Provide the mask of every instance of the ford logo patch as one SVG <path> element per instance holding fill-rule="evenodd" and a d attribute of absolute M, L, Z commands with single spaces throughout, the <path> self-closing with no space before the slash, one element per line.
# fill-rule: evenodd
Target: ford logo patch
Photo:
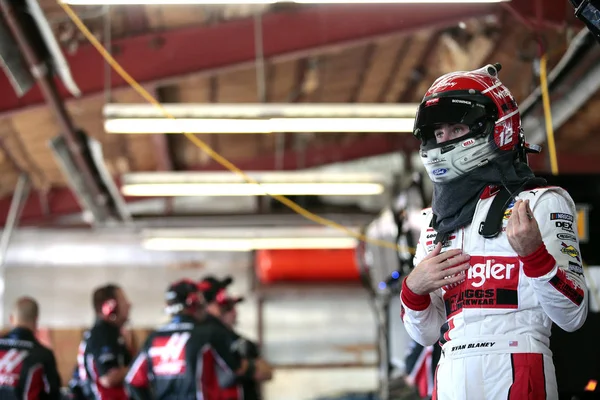
<path fill-rule="evenodd" d="M 448 171 L 447 169 L 443 168 L 439 168 L 434 170 L 433 171 L 433 175 L 436 176 L 441 176 L 447 173 Z"/>

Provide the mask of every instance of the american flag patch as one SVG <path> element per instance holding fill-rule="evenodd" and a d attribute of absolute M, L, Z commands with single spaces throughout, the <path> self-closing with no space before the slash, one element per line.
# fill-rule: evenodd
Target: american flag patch
<path fill-rule="evenodd" d="M 518 341 L 509 341 L 509 343 L 508 343 L 510 347 L 514 347 L 518 346 Z"/>

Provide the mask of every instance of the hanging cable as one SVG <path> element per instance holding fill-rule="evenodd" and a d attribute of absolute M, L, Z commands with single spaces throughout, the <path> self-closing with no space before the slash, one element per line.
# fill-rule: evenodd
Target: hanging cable
<path fill-rule="evenodd" d="M 554 134 L 552 117 L 547 80 L 547 55 L 543 54 L 540 60 L 540 83 L 542 95 L 543 105 L 548 146 L 551 169 L 552 174 L 556 176 L 559 173 Z"/>

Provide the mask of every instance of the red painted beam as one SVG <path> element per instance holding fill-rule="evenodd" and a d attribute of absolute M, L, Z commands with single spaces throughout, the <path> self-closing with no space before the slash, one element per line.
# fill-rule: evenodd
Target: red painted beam
<path fill-rule="evenodd" d="M 364 157 L 394 152 L 402 150 L 415 151 L 418 147 L 418 142 L 409 134 L 386 134 L 382 135 L 371 135 L 356 140 L 340 148 L 340 145 L 314 146 L 308 148 L 302 165 L 307 168 L 337 162 L 348 161 Z M 20 222 L 25 225 L 31 225 L 39 223 L 50 223 L 54 218 L 65 215 L 80 212 L 81 208 L 69 188 L 53 188 L 48 195 L 48 200 L 50 215 L 45 215 L 38 193 L 32 192 L 23 209 Z M 250 160 L 232 160 L 241 170 L 274 170 L 276 163 L 274 154 Z M 285 152 L 283 168 L 287 170 L 298 169 L 299 155 L 297 151 L 290 150 Z M 11 196 L 0 199 L 0 226 L 5 223 L 11 200 Z M 219 164 L 214 163 L 204 166 L 193 168 L 194 170 L 211 171 L 224 170 Z M 126 198 L 127 201 L 136 201 L 144 198 Z"/>
<path fill-rule="evenodd" d="M 307 148 L 302 165 L 307 168 L 339 162 L 349 161 L 361 158 L 400 151 L 405 152 L 417 151 L 420 143 L 409 134 L 399 134 L 369 135 L 342 146 L 338 144 L 323 146 L 312 146 Z M 560 174 L 573 174 L 600 173 L 600 165 L 597 161 L 597 157 L 592 155 L 567 153 L 561 153 L 557 155 Z M 234 163 L 242 170 L 266 171 L 275 169 L 275 154 L 253 159 L 238 160 Z M 529 155 L 529 163 L 532 169 L 537 172 L 551 172 L 547 158 L 547 154 L 543 153 L 542 155 Z M 297 170 L 299 156 L 297 150 L 287 150 L 284 154 L 283 170 Z M 219 171 L 226 170 L 220 164 L 213 162 L 203 166 L 192 166 L 189 170 L 202 171 Z"/>
<path fill-rule="evenodd" d="M 418 149 L 418 141 L 409 134 L 382 134 L 363 137 L 345 145 L 312 146 L 307 149 L 302 164 L 307 168 L 338 162 L 349 161 L 366 157 L 402 151 L 414 151 Z M 23 225 L 31 225 L 41 223 L 46 223 L 59 216 L 79 212 L 81 209 L 69 188 L 56 188 L 51 190 L 48 196 L 50 215 L 45 215 L 38 192 L 32 192 L 22 212 L 21 221 Z M 600 166 L 596 156 L 582 154 L 562 153 L 557 156 L 560 174 L 573 174 L 600 173 Z M 254 159 L 242 160 L 232 160 L 241 170 L 273 170 L 275 166 L 275 154 Z M 549 172 L 546 155 L 533 155 L 529 157 L 531 167 L 537 172 Z M 289 150 L 284 153 L 283 169 L 288 170 L 298 169 L 298 151 Z M 4 225 L 10 206 L 11 196 L 0 199 L 0 225 Z M 198 166 L 191 169 L 199 171 L 212 171 L 225 170 L 219 164 L 213 163 L 203 166 Z M 125 199 L 130 202 L 144 199 L 137 197 Z"/>
<path fill-rule="evenodd" d="M 50 190 L 47 195 L 39 191 L 31 191 L 22 211 L 20 222 L 20 226 L 51 225 L 56 218 L 75 213 L 81 212 L 82 210 L 75 196 L 69 187 L 55 187 Z M 12 195 L 0 199 L 0 227 L 5 224 L 12 199 Z M 139 197 L 126 197 L 125 202 L 133 202 L 148 199 Z M 44 209 L 46 200 L 47 196 L 47 209 Z"/>
<path fill-rule="evenodd" d="M 363 5 L 340 5 L 304 7 L 294 11 L 269 13 L 263 17 L 264 54 L 268 59 L 298 58 L 310 53 L 329 51 L 340 46 L 357 45 L 382 37 L 406 33 L 425 28 L 449 26 L 467 18 L 483 16 L 499 10 L 498 4 L 448 4 L 441 7 L 434 4 Z M 255 61 L 254 27 L 253 17 L 207 26 L 197 26 L 164 32 L 156 32 L 113 41 L 112 47 L 117 61 L 139 82 L 145 84 L 165 83 L 172 79 L 203 71 L 212 72 L 226 68 L 245 66 L 251 67 Z M 104 88 L 103 59 L 91 45 L 82 45 L 75 55 L 65 55 L 75 79 L 84 97 L 101 93 Z M 18 99 L 4 74 L 0 78 L 0 114 L 43 104 L 43 99 L 37 87 Z M 113 72 L 112 87 L 125 87 L 126 83 Z M 64 99 L 70 97 L 61 83 L 60 92 Z"/>
<path fill-rule="evenodd" d="M 309 168 L 329 164 L 400 151 L 414 151 L 418 149 L 419 143 L 410 133 L 396 134 L 374 134 L 359 138 L 347 144 L 330 144 L 326 145 L 314 144 L 308 147 L 302 155 L 295 149 L 289 149 L 284 152 L 282 170 L 295 170 L 300 167 Z M 277 164 L 275 153 L 251 159 L 238 160 L 234 163 L 241 169 L 246 170 L 263 171 L 274 170 Z M 194 166 L 188 169 L 198 171 L 221 171 L 226 169 L 214 161 L 206 165 Z"/>
<path fill-rule="evenodd" d="M 565 28 L 567 21 L 580 25 L 574 17 L 574 9 L 568 1 L 560 0 L 512 0 L 509 2 L 502 3 L 502 6 L 510 12 L 518 20 L 533 30 L 540 30 L 546 28 Z"/>
<path fill-rule="evenodd" d="M 44 211 L 43 201 L 47 201 L 39 191 L 31 191 L 29 196 L 22 211 L 20 221 L 20 225 L 33 223 L 54 218 L 61 215 L 65 215 L 82 211 L 72 191 L 68 188 L 53 188 L 47 194 L 48 210 Z M 12 195 L 0 199 L 0 223 L 2 226 L 5 224 L 12 199 Z M 49 216 L 45 213 L 49 211 Z"/>

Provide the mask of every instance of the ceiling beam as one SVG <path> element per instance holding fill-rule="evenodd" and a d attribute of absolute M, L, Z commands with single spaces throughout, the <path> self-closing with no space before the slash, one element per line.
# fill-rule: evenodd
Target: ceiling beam
<path fill-rule="evenodd" d="M 326 146 L 322 148 L 309 148 L 306 154 L 305 168 L 337 162 L 348 161 L 360 158 L 406 150 L 411 151 L 417 149 L 418 141 L 408 134 L 395 135 L 391 134 L 371 135 L 360 139 L 340 149 L 339 145 Z M 37 192 L 31 193 L 22 211 L 21 225 L 30 225 L 45 222 L 57 217 L 80 212 L 81 209 L 69 188 L 52 188 L 48 194 L 48 207 L 51 215 L 47 215 L 42 206 L 41 193 Z M 592 155 L 569 153 L 562 153 L 557 156 L 561 174 L 600 174 L 600 164 L 596 155 Z M 234 163 L 243 170 L 274 170 L 275 163 L 274 155 L 250 160 L 241 160 Z M 548 172 L 550 168 L 545 155 L 529 156 L 531 166 L 535 172 Z M 290 170 L 296 169 L 299 159 L 295 151 L 288 150 L 284 159 L 284 170 Z M 8 196 L 0 200 L 0 226 L 4 225 L 12 198 Z M 190 169 L 198 171 L 213 171 L 224 170 L 221 166 L 215 163 Z M 126 201 L 139 201 L 141 198 L 126 198 Z"/>
<path fill-rule="evenodd" d="M 349 161 L 361 158 L 395 152 L 410 152 L 417 151 L 420 143 L 409 133 L 402 134 L 375 134 L 358 138 L 344 146 L 335 143 L 326 146 L 315 144 L 305 149 L 306 154 L 302 168 L 309 168 L 333 163 Z M 594 173 L 600 173 L 600 165 L 597 161 L 597 156 L 591 154 L 563 153 L 557 155 L 561 174 Z M 242 170 L 266 171 L 275 169 L 274 155 L 265 155 L 260 158 L 234 161 L 235 165 Z M 540 155 L 529 155 L 529 164 L 535 172 L 546 172 L 550 170 L 547 160 L 547 150 Z M 293 149 L 287 149 L 284 156 L 283 170 L 293 170 L 298 169 L 298 158 L 297 151 Z M 219 171 L 224 169 L 221 165 L 215 162 L 200 166 L 191 166 L 188 170 L 201 171 Z"/>
<path fill-rule="evenodd" d="M 377 99 L 377 103 L 383 103 L 388 102 L 387 100 L 395 78 L 396 78 L 404 60 L 410 49 L 413 39 L 412 37 L 409 37 L 404 40 L 402 44 L 398 49 L 395 55 L 393 63 L 388 75 L 385 79 L 383 86 L 381 86 Z"/>
<path fill-rule="evenodd" d="M 370 44 L 365 48 L 360 68 L 360 72 L 356 81 L 349 98 L 349 103 L 357 103 L 357 100 L 362 90 L 366 80 L 373 65 L 374 56 L 376 52 L 376 44 Z"/>
<path fill-rule="evenodd" d="M 415 150 L 418 146 L 418 142 L 409 134 L 375 134 L 361 138 L 342 147 L 336 144 L 321 147 L 317 144 L 308 147 L 303 158 L 298 155 L 298 150 L 289 149 L 285 151 L 282 164 L 280 168 L 286 170 L 296 170 L 299 166 L 306 168 L 337 162 L 348 161 L 359 158 L 399 151 L 404 149 Z M 32 192 L 23 209 L 21 219 L 23 225 L 30 225 L 40 222 L 46 222 L 60 216 L 81 212 L 81 208 L 69 188 L 53 188 L 48 194 L 48 207 L 51 215 L 46 215 L 40 204 L 39 194 Z M 232 160 L 241 170 L 274 170 L 277 164 L 275 153 L 250 160 Z M 4 225 L 11 202 L 11 196 L 0 199 L 0 225 Z M 190 170 L 201 171 L 218 171 L 224 169 L 218 164 L 212 162 L 206 165 L 193 166 Z M 136 201 L 140 198 L 126 198 L 126 201 Z"/>
<path fill-rule="evenodd" d="M 358 138 L 342 146 L 338 143 L 324 145 L 319 143 L 312 143 L 302 150 L 292 148 L 286 149 L 280 162 L 279 169 L 292 170 L 314 167 L 334 163 L 348 161 L 360 158 L 400 151 L 416 151 L 420 143 L 409 133 L 396 134 L 390 133 L 383 134 L 373 134 Z M 267 171 L 275 169 L 277 164 L 275 160 L 277 154 L 268 154 L 258 158 L 235 161 L 236 166 L 243 170 Z M 196 167 L 192 166 L 189 170 L 202 171 L 214 171 L 225 170 L 221 165 L 213 161 L 208 164 Z M 303 156 L 298 155 L 299 151 L 303 152 Z"/>
<path fill-rule="evenodd" d="M 82 211 L 76 198 L 70 188 L 66 187 L 62 188 L 52 188 L 46 194 L 46 199 L 42 198 L 42 194 L 38 192 L 32 192 L 26 202 L 23 208 L 21 218 L 21 225 L 26 225 L 33 222 L 47 220 L 59 215 L 64 215 Z M 11 195 L 0 200 L 0 223 L 2 226 L 5 224 L 12 199 Z M 44 210 L 43 201 L 47 201 L 48 210 Z"/>
<path fill-rule="evenodd" d="M 127 29 L 127 35 L 135 35 L 146 32 L 150 29 L 150 23 L 146 12 L 147 8 L 143 7 L 130 6 L 120 7 L 121 8 L 116 7 L 123 15 Z"/>
<path fill-rule="evenodd" d="M 157 159 L 157 170 L 162 171 L 170 171 L 174 170 L 174 161 L 172 155 L 172 151 L 169 140 L 168 135 L 164 134 L 156 134 L 152 138 Z M 168 97 L 166 90 L 162 90 L 160 88 L 151 91 L 153 95 L 159 102 L 168 101 L 172 101 Z"/>
<path fill-rule="evenodd" d="M 426 28 L 451 26 L 462 20 L 494 13 L 500 9 L 497 3 L 448 4 L 443 7 L 427 4 L 317 6 L 301 8 L 292 12 L 273 12 L 263 16 L 264 57 L 274 62 L 300 58 L 319 53 L 326 53 L 344 48 L 364 45 L 379 39 L 409 33 Z M 253 17 L 207 26 L 198 26 L 145 34 L 113 41 L 112 46 L 115 58 L 127 72 L 141 84 L 168 84 L 202 71 L 211 75 L 218 71 L 253 67 L 255 62 L 254 23 Z M 66 55 L 75 80 L 82 92 L 82 98 L 102 94 L 105 88 L 102 57 L 90 44 L 82 45 L 74 55 Z M 0 79 L 0 115 L 13 111 L 43 105 L 44 100 L 38 87 L 33 89 L 21 98 L 17 98 L 6 76 L 2 75 Z M 112 88 L 128 87 L 126 83 L 116 74 L 112 74 Z M 71 97 L 62 85 L 59 92 L 63 98 Z"/>
<path fill-rule="evenodd" d="M 580 110 L 600 88 L 600 56 L 595 52 L 595 57 L 586 57 L 587 59 L 579 60 L 581 64 L 592 59 L 592 67 L 573 82 L 564 82 L 565 90 L 561 93 L 560 97 L 553 101 L 551 106 L 552 116 L 551 115 L 553 130 L 556 132 Z M 546 142 L 547 138 L 547 131 L 546 126 L 540 117 L 529 115 L 523 119 L 522 124 L 528 141 L 534 144 L 541 144 Z"/>
<path fill-rule="evenodd" d="M 400 103 L 408 102 L 417 97 L 416 91 L 425 74 L 435 53 L 434 51 L 440 39 L 441 33 L 440 31 L 432 33 L 421 52 L 420 57 L 408 79 L 409 79 L 404 89 L 398 97 L 397 102 Z"/>
<path fill-rule="evenodd" d="M 574 13 L 574 9 L 568 1 L 552 0 L 511 0 L 513 1 L 501 3 L 502 7 L 509 11 L 513 16 L 531 30 L 538 31 L 545 28 L 558 29 L 564 28 L 568 22 L 572 24 L 574 23 L 579 26 L 584 26 L 573 17 Z"/>

